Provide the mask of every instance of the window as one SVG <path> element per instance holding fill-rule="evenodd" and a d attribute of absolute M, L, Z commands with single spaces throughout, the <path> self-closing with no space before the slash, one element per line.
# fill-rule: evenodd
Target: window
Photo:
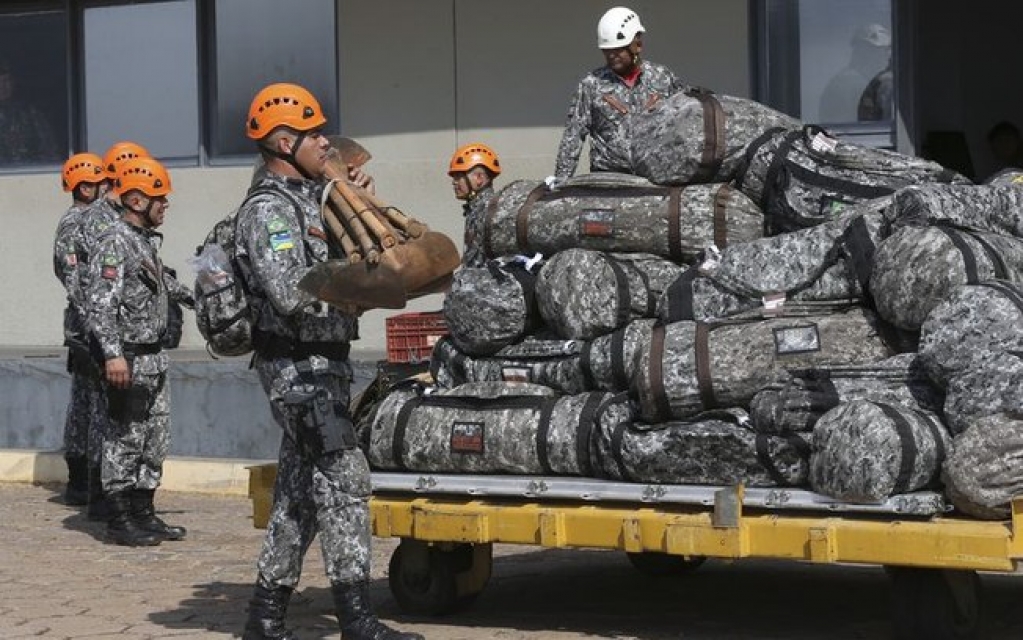
<path fill-rule="evenodd" d="M 245 114 L 254 93 L 271 82 L 296 82 L 310 89 L 320 100 L 333 129 L 337 129 L 338 87 L 336 0 L 6 0 L 0 4 L 0 171 L 51 171 L 74 151 L 88 150 L 102 154 L 111 143 L 128 138 L 140 143 L 158 158 L 179 163 L 251 162 L 254 150 L 244 131 Z"/>
<path fill-rule="evenodd" d="M 127 139 L 140 143 L 154 156 L 165 160 L 186 159 L 195 160 L 199 154 L 199 120 L 198 75 L 195 0 L 171 0 L 154 3 L 86 8 L 83 22 L 86 140 L 88 150 L 104 150 L 116 141 Z"/>
<path fill-rule="evenodd" d="M 860 143 L 891 147 L 894 138 L 895 76 L 891 0 L 816 0 L 812 3 L 793 0 L 768 0 L 751 3 L 758 30 L 758 99 L 809 123 L 819 123 L 836 133 L 855 138 Z"/>
<path fill-rule="evenodd" d="M 337 132 L 337 72 L 335 0 L 290 0 L 286 3 L 276 0 L 218 0 L 215 4 L 215 42 L 213 48 L 216 64 L 212 95 L 216 97 L 211 120 L 214 124 L 210 142 L 210 155 L 215 157 L 252 156 L 253 144 L 245 135 L 244 123 L 252 97 L 259 88 L 274 82 L 294 82 L 308 89 L 319 99 L 328 119 L 328 128 Z"/>
<path fill-rule="evenodd" d="M 0 170 L 38 166 L 51 166 L 66 157 L 69 147 L 69 110 L 67 24 L 66 14 L 47 5 L 33 9 L 0 9 Z"/>

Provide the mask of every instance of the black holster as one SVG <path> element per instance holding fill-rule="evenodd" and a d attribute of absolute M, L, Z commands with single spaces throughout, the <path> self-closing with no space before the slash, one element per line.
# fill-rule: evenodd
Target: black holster
<path fill-rule="evenodd" d="M 354 425 L 345 412 L 340 410 L 330 399 L 328 392 L 322 388 L 310 393 L 294 390 L 285 394 L 283 400 L 296 431 L 293 435 L 296 442 L 307 454 L 315 458 L 339 451 L 357 448 L 357 440 Z"/>

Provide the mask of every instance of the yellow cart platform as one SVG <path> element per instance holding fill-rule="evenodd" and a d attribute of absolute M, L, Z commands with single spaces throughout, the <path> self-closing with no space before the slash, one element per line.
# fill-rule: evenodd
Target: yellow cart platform
<path fill-rule="evenodd" d="M 908 494 L 879 505 L 855 505 L 833 501 L 808 491 L 629 484 L 596 480 L 516 476 L 464 476 L 374 473 L 374 495 L 371 501 L 372 525 L 375 536 L 402 538 L 390 561 L 390 587 L 400 606 L 409 612 L 434 615 L 452 612 L 472 602 L 490 579 L 492 543 L 509 543 L 561 548 L 594 548 L 625 551 L 637 569 L 660 575 L 694 570 L 707 558 L 768 558 L 820 563 L 853 563 L 885 566 L 893 582 L 893 620 L 897 638 L 976 638 L 980 620 L 980 571 L 1015 572 L 1023 553 L 1023 497 L 1014 502 L 1011 521 L 992 522 L 945 516 L 937 494 Z M 253 468 L 250 488 L 256 526 L 264 526 L 269 512 L 274 465 Z"/>

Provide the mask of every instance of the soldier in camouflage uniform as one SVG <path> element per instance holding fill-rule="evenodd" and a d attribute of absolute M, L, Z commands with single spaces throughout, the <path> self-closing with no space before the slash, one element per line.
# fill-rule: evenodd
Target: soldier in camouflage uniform
<path fill-rule="evenodd" d="M 107 189 L 102 197 L 94 199 L 80 214 L 75 235 L 78 284 L 78 289 L 83 292 L 88 291 L 89 258 L 96 253 L 96 242 L 106 229 L 121 219 L 123 209 L 118 196 L 112 189 Z M 109 519 L 110 511 L 102 491 L 102 472 L 103 442 L 108 421 L 105 390 L 98 387 L 89 435 L 88 502 L 88 517 L 92 520 L 105 521 Z M 118 169 L 127 161 L 140 157 L 150 157 L 149 152 L 135 142 L 123 141 L 114 144 L 104 154 L 102 165 L 110 179 L 116 177 Z M 92 368 L 101 379 L 104 359 L 95 338 L 89 331 L 84 331 L 82 340 L 72 342 L 77 364 Z"/>
<path fill-rule="evenodd" d="M 581 80 L 569 109 L 567 121 L 556 158 L 555 175 L 559 179 L 573 176 L 585 139 L 590 136 L 590 171 L 634 173 L 629 140 L 631 136 L 630 114 L 652 108 L 659 100 L 688 88 L 668 67 L 641 59 L 643 27 L 636 12 L 623 7 L 615 7 L 606 12 L 598 24 L 598 44 L 608 64 L 591 72 Z"/>
<path fill-rule="evenodd" d="M 53 246 L 53 264 L 55 274 L 65 290 L 68 303 L 64 313 L 64 344 L 69 347 L 68 360 L 68 371 L 71 375 L 71 396 L 68 406 L 64 430 L 64 449 L 68 472 L 68 481 L 64 500 L 71 505 L 85 505 L 88 501 L 88 473 L 90 454 L 90 433 L 94 424 L 98 423 L 105 410 L 102 400 L 99 372 L 85 346 L 87 342 L 83 295 L 79 273 L 83 263 L 79 258 L 83 215 L 89 205 L 104 196 L 110 184 L 109 176 L 104 168 L 102 159 L 91 153 L 79 153 L 70 157 L 63 165 L 61 182 L 64 191 L 72 194 L 72 204 L 59 221 Z M 98 455 L 94 448 L 91 453 L 94 458 Z"/>
<path fill-rule="evenodd" d="M 106 228 L 95 241 L 95 254 L 90 258 L 86 300 L 89 323 L 102 354 L 110 422 L 103 446 L 102 484 L 112 513 L 107 529 L 110 541 L 127 546 L 152 546 L 164 541 L 184 538 L 186 529 L 169 525 L 155 515 L 153 500 L 169 445 L 169 390 L 167 382 L 168 358 L 162 346 L 170 297 L 187 298 L 186 291 L 170 292 L 164 268 L 157 252 L 163 237 L 155 230 L 164 222 L 171 185 L 167 170 L 152 158 L 133 158 L 119 167 L 115 188 L 123 209 L 123 217 Z"/>
<path fill-rule="evenodd" d="M 271 84 L 256 94 L 249 111 L 247 135 L 257 143 L 268 170 L 237 213 L 236 252 L 253 312 L 253 364 L 270 401 L 272 413 L 283 431 L 270 521 L 257 566 L 258 574 L 244 632 L 245 640 L 294 638 L 284 624 L 289 600 L 300 579 L 304 554 L 318 533 L 343 638 L 350 640 L 422 640 L 420 635 L 397 632 L 382 624 L 371 611 L 368 585 L 371 537 L 369 516 L 370 476 L 368 464 L 357 443 L 348 408 L 352 369 L 348 359 L 349 341 L 357 337 L 357 317 L 326 305 L 295 287 L 313 264 L 328 259 L 328 246 L 320 206 L 329 141 L 320 131 L 327 121 L 317 100 L 304 88 L 291 84 Z M 350 176 L 355 183 L 369 186 L 369 177 L 354 168 Z"/>
<path fill-rule="evenodd" d="M 493 181 L 501 172 L 499 159 L 489 146 L 479 143 L 469 143 L 458 148 L 450 160 L 448 174 L 451 178 L 455 197 L 466 202 L 463 206 L 464 224 L 464 245 L 461 265 L 468 267 L 483 267 L 487 259 L 481 246 L 484 220 L 488 206 L 494 195 Z"/>

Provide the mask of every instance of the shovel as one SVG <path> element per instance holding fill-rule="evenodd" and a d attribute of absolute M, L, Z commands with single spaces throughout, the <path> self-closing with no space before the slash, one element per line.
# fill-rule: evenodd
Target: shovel
<path fill-rule="evenodd" d="M 405 308 L 407 297 L 399 275 L 387 264 L 371 264 L 365 261 L 352 264 L 346 260 L 329 260 L 314 265 L 298 283 L 298 288 L 323 301 L 336 306 L 345 308 L 358 307 L 364 309 L 378 308 L 397 309 Z"/>
<path fill-rule="evenodd" d="M 392 207 L 347 180 L 349 167 L 363 166 L 372 155 L 356 141 L 340 136 L 329 137 L 333 149 L 324 174 L 334 182 L 323 212 L 327 228 L 346 250 L 357 250 L 358 255 L 349 252 L 349 259 L 333 261 L 315 266 L 299 285 L 306 291 L 329 303 L 340 305 L 355 305 L 362 308 L 402 308 L 408 299 L 445 290 L 450 284 L 452 273 L 460 264 L 459 252 L 451 239 Z"/>

